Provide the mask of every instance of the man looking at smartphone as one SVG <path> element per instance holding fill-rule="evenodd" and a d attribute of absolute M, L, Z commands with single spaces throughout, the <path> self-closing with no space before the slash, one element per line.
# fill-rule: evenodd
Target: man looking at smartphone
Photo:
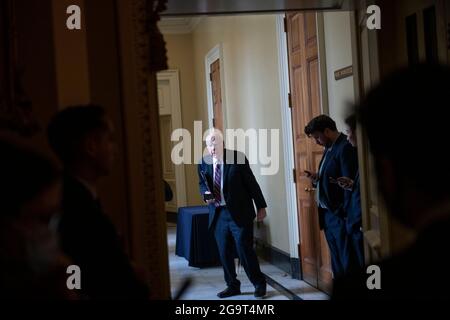
<path fill-rule="evenodd" d="M 358 170 L 354 179 L 347 177 L 340 177 L 336 180 L 334 180 L 340 187 L 351 192 L 351 198 L 346 207 L 347 215 L 346 224 L 347 232 L 352 250 L 356 257 L 360 267 L 363 268 L 365 264 L 364 257 L 363 241 L 362 222 L 361 200 L 360 193 L 360 183 L 359 172 Z M 348 140 L 353 147 L 357 148 L 356 123 L 356 115 L 352 114 L 346 118 L 345 122 L 347 127 Z"/>
<path fill-rule="evenodd" d="M 347 213 L 345 209 L 348 202 L 351 196 L 351 192 L 343 189 L 337 184 L 336 178 L 344 176 L 354 180 L 358 166 L 356 149 L 347 141 L 346 135 L 338 131 L 334 120 L 324 114 L 313 119 L 305 128 L 305 134 L 309 137 L 314 139 L 317 144 L 323 146 L 325 150 L 317 172 L 316 174 L 305 170 L 305 173 L 311 180 L 316 189 L 316 200 L 318 207 L 320 229 L 324 231 L 330 251 L 333 274 L 335 278 L 343 275 L 357 267 L 356 260 L 352 255 L 349 241 L 346 230 L 346 223 Z"/>

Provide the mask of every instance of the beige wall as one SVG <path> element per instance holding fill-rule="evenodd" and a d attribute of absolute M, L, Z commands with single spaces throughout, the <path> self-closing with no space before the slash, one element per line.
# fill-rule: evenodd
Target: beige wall
<path fill-rule="evenodd" d="M 126 237 L 129 226 L 127 198 L 129 194 L 126 187 L 127 179 L 126 171 L 127 149 L 124 142 L 126 134 L 124 130 L 120 76 L 118 46 L 116 27 L 115 4 L 114 0 L 98 0 L 94 1 L 86 1 L 84 13 L 87 32 L 86 36 L 89 78 L 90 102 L 103 106 L 114 123 L 115 131 L 115 141 L 117 145 L 118 153 L 114 165 L 114 169 L 109 176 L 102 179 L 99 188 L 99 195 L 103 203 L 103 208 L 109 215 L 117 227 L 118 232 L 127 247 L 129 239 Z"/>
<path fill-rule="evenodd" d="M 205 57 L 212 48 L 221 43 L 223 47 L 225 90 L 223 100 L 227 102 L 224 111 L 228 129 L 280 129 L 279 172 L 273 176 L 261 176 L 259 165 L 251 165 L 268 203 L 268 217 L 261 228 L 257 229 L 256 236 L 279 249 L 289 253 L 288 217 L 286 206 L 282 143 L 278 64 L 275 16 L 260 15 L 258 16 L 216 17 L 203 19 L 192 34 L 164 35 L 168 51 L 169 67 L 180 71 L 183 128 L 188 129 L 193 136 L 194 120 L 202 121 L 202 132 L 208 128 L 208 115 L 205 68 Z M 198 190 L 198 179 L 195 165 L 186 165 L 187 205 L 202 205 Z"/>
<path fill-rule="evenodd" d="M 195 75 L 197 71 L 194 66 L 193 34 L 178 34 L 164 35 L 168 56 L 168 64 L 170 69 L 178 69 L 180 77 L 181 104 L 182 122 L 182 126 L 188 130 L 193 134 L 194 130 L 194 120 L 202 120 L 198 115 Z M 202 205 L 203 203 L 199 193 L 198 184 L 197 168 L 195 164 L 185 165 L 187 206 Z"/>
<path fill-rule="evenodd" d="M 87 32 L 84 13 L 86 8 L 84 0 L 53 0 L 53 22 L 55 50 L 55 60 L 58 89 L 58 102 L 60 107 L 63 107 L 75 104 L 85 104 L 90 102 L 89 72 L 88 65 Z M 82 26 L 81 30 L 69 30 L 66 26 L 66 21 L 69 16 L 66 12 L 68 5 L 78 5 L 81 10 L 81 14 Z"/>
<path fill-rule="evenodd" d="M 99 188 L 100 195 L 105 212 L 110 216 L 124 242 L 125 247 L 128 248 L 128 230 L 129 210 L 127 202 L 128 193 L 126 187 L 127 180 L 126 173 L 127 150 L 124 145 L 125 136 L 122 110 L 119 55 L 118 50 L 115 8 L 115 0 L 86 1 L 82 0 L 52 0 L 51 7 L 53 34 L 54 75 L 56 79 L 56 83 L 54 95 L 58 99 L 56 108 L 49 110 L 52 115 L 59 109 L 72 105 L 78 105 L 92 103 L 99 104 L 103 106 L 114 123 L 116 140 L 118 145 L 118 154 L 114 169 L 111 175 L 102 179 Z M 69 16 L 66 12 L 67 7 L 74 4 L 80 6 L 82 19 L 81 30 L 67 30 L 66 21 Z M 49 119 L 45 119 L 44 127 Z"/>
<path fill-rule="evenodd" d="M 31 100 L 34 114 L 35 113 L 41 129 L 33 139 L 38 146 L 47 152 L 51 152 L 48 146 L 45 129 L 51 116 L 56 112 L 58 103 L 57 98 L 57 87 L 56 70 L 54 61 L 55 57 L 54 46 L 54 33 L 52 17 L 52 0 L 14 0 L 15 16 L 15 24 L 17 36 L 17 58 L 22 75 L 21 79 L 25 95 Z"/>
<path fill-rule="evenodd" d="M 207 126 L 207 101 L 205 77 L 205 57 L 212 48 L 221 43 L 223 47 L 225 90 L 225 99 L 226 103 L 225 114 L 228 129 L 280 129 L 279 170 L 275 176 L 261 176 L 259 165 L 251 165 L 254 173 L 262 189 L 268 205 L 268 217 L 261 228 L 256 230 L 256 236 L 279 249 L 289 253 L 289 239 L 288 220 L 282 149 L 281 114 L 276 27 L 276 18 L 273 14 L 252 16 L 218 17 L 204 19 L 196 29 L 193 36 L 194 44 L 195 74 L 197 87 L 198 113 L 203 122 L 204 130 Z"/>
<path fill-rule="evenodd" d="M 334 72 L 340 69 L 344 68 L 353 64 L 352 59 L 351 31 L 350 26 L 350 12 L 324 12 L 324 35 L 327 77 L 328 96 L 329 110 L 329 114 L 336 122 L 339 130 L 344 130 L 345 126 L 344 120 L 348 113 L 350 104 L 354 103 L 355 100 L 353 76 L 339 80 L 335 80 Z"/>

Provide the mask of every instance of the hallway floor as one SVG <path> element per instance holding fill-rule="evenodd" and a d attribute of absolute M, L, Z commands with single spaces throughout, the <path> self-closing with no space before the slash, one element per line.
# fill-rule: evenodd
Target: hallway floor
<path fill-rule="evenodd" d="M 184 280 L 189 277 L 192 279 L 192 283 L 180 299 L 185 300 L 221 300 L 215 295 L 220 291 L 222 291 L 225 287 L 223 276 L 223 271 L 221 267 L 203 268 L 199 268 L 189 267 L 186 258 L 175 256 L 176 238 L 176 225 L 168 223 L 168 230 L 169 265 L 170 269 L 171 287 L 172 296 L 175 296 L 183 284 Z M 261 268 L 263 272 L 285 288 L 304 300 L 327 300 L 328 296 L 312 287 L 302 281 L 293 279 L 283 271 L 276 267 L 260 259 Z M 232 297 L 228 300 L 255 300 L 253 294 L 255 289 L 248 279 L 242 267 L 238 271 L 238 278 L 241 282 L 241 289 L 242 295 Z M 268 284 L 266 300 L 288 300 L 290 299 Z"/>

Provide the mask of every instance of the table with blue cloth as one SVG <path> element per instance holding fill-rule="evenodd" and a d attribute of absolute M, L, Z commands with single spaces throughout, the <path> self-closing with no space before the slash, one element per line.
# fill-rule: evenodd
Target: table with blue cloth
<path fill-rule="evenodd" d="M 196 267 L 200 268 L 204 267 L 220 265 L 220 261 L 217 248 L 216 242 L 212 233 L 208 228 L 209 216 L 209 211 L 207 206 L 194 206 L 192 207 L 183 207 L 179 208 L 177 218 L 176 255 L 187 259 L 190 267 Z"/>

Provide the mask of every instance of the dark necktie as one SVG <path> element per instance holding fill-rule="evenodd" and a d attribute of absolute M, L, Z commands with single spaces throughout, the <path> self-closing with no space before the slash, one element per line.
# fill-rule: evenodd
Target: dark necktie
<path fill-rule="evenodd" d="M 221 164 L 219 163 L 216 164 L 216 169 L 214 175 L 214 194 L 215 202 L 216 206 L 220 206 L 221 200 Z"/>

